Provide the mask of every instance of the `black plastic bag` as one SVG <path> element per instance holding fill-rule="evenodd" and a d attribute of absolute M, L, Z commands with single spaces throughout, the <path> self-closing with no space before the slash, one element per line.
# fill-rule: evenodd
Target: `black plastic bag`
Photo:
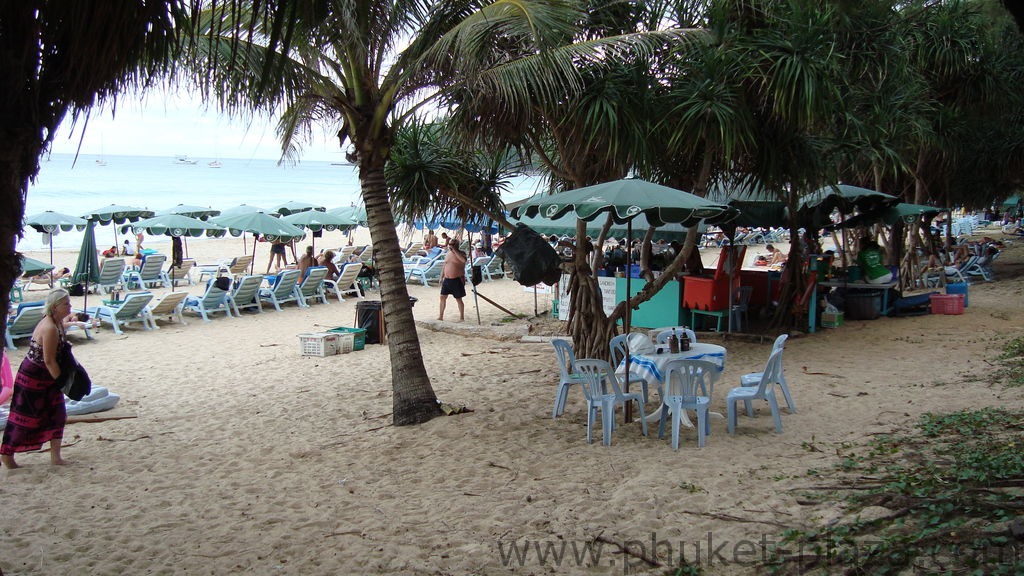
<path fill-rule="evenodd" d="M 556 252 L 542 236 L 532 229 L 522 224 L 518 224 L 516 228 L 496 251 L 498 256 L 507 261 L 512 269 L 514 279 L 522 285 L 531 286 L 543 282 L 551 286 L 558 282 L 561 276 L 561 260 Z"/>

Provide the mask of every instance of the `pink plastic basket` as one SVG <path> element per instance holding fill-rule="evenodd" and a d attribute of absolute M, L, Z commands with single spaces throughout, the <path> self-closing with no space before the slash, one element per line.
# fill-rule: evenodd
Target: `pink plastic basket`
<path fill-rule="evenodd" d="M 933 294 L 930 296 L 931 310 L 931 314 L 958 315 L 963 314 L 964 310 L 964 294 Z"/>

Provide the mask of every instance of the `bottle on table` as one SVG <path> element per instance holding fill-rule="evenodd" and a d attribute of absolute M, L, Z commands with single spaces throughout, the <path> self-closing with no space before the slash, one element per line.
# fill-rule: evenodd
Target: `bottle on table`
<path fill-rule="evenodd" d="M 681 335 L 679 347 L 681 351 L 686 351 L 690 350 L 690 339 L 685 331 Z"/>
<path fill-rule="evenodd" d="M 669 352 L 674 355 L 680 351 L 680 342 L 677 336 L 674 327 L 671 333 L 668 338 Z"/>

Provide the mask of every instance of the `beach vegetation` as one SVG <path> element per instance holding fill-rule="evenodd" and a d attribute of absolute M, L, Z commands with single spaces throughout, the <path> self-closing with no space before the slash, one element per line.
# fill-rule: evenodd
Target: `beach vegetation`
<path fill-rule="evenodd" d="M 1005 346 L 1002 353 L 999 358 L 1002 367 L 1001 374 L 1009 387 L 1015 387 L 1024 386 L 1024 337 L 1018 337 L 1009 341 Z"/>
<path fill-rule="evenodd" d="M 1024 438 L 1024 412 L 989 408 L 940 414 L 927 413 L 909 431 L 879 436 L 863 449 L 847 452 L 829 475 L 815 474 L 820 479 L 828 477 L 828 485 L 816 486 L 808 497 L 825 503 L 837 498 L 843 505 L 842 516 L 819 525 L 787 530 L 768 563 L 774 574 L 831 573 L 838 569 L 848 573 L 900 573 L 909 569 L 919 573 L 1019 574 L 1023 561 L 1018 540 L 1024 535 L 1019 519 L 1024 486 L 1024 456 L 1019 447 Z"/>

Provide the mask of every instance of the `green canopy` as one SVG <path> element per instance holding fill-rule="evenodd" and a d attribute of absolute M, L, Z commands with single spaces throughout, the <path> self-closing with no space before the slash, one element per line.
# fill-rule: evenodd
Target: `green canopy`
<path fill-rule="evenodd" d="M 573 214 L 569 214 L 553 220 L 537 216 L 516 218 L 509 216 L 508 220 L 514 224 L 521 223 L 544 235 L 574 236 L 576 232 L 576 223 L 577 219 Z M 653 238 L 655 241 L 663 239 L 667 241 L 676 240 L 682 242 L 688 229 L 678 224 L 667 224 L 656 228 Z M 586 234 L 596 239 L 605 221 L 602 217 L 586 223 Z M 632 221 L 632 228 L 635 233 L 645 233 L 650 226 L 645 216 L 641 214 Z M 628 228 L 625 224 L 612 224 L 609 233 L 610 237 L 623 239 L 627 236 Z"/>
<path fill-rule="evenodd" d="M 45 262 L 21 255 L 21 275 L 27 278 L 39 275 L 52 270 L 54 266 Z"/>
<path fill-rule="evenodd" d="M 329 213 L 338 213 L 348 217 L 359 225 L 364 227 L 368 225 L 367 214 L 364 206 L 350 206 L 348 207 L 341 207 L 328 210 Z"/>
<path fill-rule="evenodd" d="M 704 221 L 713 224 L 727 222 L 737 217 L 737 212 L 728 206 L 714 203 L 689 193 L 643 180 L 629 178 L 571 190 L 552 195 L 538 196 L 511 210 L 512 217 L 537 216 L 553 220 L 571 213 L 582 220 L 591 221 L 604 214 L 611 214 L 614 222 L 621 224 L 629 222 L 643 212 L 650 225 L 659 226 L 670 223 L 692 226 Z"/>
<path fill-rule="evenodd" d="M 270 213 L 272 211 L 262 208 L 244 204 L 220 211 L 219 217 L 239 216 L 237 215 L 248 214 L 258 212 Z"/>
<path fill-rule="evenodd" d="M 281 219 L 262 212 L 253 212 L 246 214 L 241 214 L 234 216 L 220 216 L 211 218 L 210 222 L 225 227 L 232 236 L 239 236 L 246 233 L 262 236 L 267 240 L 273 242 L 287 242 L 303 238 L 305 234 L 302 229 L 286 222 Z"/>
<path fill-rule="evenodd" d="M 340 213 L 322 212 L 311 210 L 291 214 L 283 217 L 280 219 L 297 227 L 305 227 L 315 232 L 322 230 L 330 231 L 337 230 L 344 230 L 358 226 L 357 222 L 348 216 Z"/>
<path fill-rule="evenodd" d="M 74 229 L 84 230 L 86 223 L 85 219 L 52 211 L 46 211 L 25 218 L 25 224 L 31 227 L 38 232 L 48 234 L 55 234 L 61 231 L 68 232 Z"/>

